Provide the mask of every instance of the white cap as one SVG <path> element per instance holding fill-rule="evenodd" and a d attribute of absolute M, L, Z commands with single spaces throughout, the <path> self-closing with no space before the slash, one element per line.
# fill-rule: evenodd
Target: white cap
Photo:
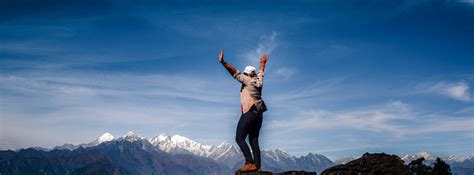
<path fill-rule="evenodd" d="M 246 66 L 244 70 L 244 73 L 250 74 L 253 73 L 255 74 L 256 72 L 256 68 L 252 66 Z"/>

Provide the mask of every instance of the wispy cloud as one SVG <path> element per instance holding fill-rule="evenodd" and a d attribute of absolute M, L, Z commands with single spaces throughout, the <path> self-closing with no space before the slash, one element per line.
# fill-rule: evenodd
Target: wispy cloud
<path fill-rule="evenodd" d="M 328 92 L 336 90 L 336 87 L 341 85 L 344 81 L 345 79 L 346 78 L 343 77 L 339 78 L 329 79 L 314 81 L 314 80 L 310 83 L 303 86 L 300 86 L 293 88 L 289 91 L 283 93 L 277 94 L 272 97 L 272 100 L 277 101 L 282 103 L 286 103 L 289 101 L 294 100 L 309 99 L 313 99 L 321 96 Z M 282 69 L 281 73 L 285 73 L 287 71 Z M 288 69 L 289 73 L 291 74 L 292 69 Z"/>
<path fill-rule="evenodd" d="M 295 116 L 291 119 L 283 120 L 275 120 L 270 123 L 271 127 L 276 128 L 285 128 L 294 130 L 309 129 L 321 129 L 338 128 L 364 130 L 378 132 L 388 132 L 398 137 L 402 136 L 404 133 L 403 126 L 391 124 L 390 122 L 394 120 L 413 120 L 413 116 L 408 109 L 407 105 L 399 101 L 395 101 L 385 105 L 370 107 L 371 108 L 347 112 L 335 112 L 324 110 L 315 110 L 303 111 Z"/>
<path fill-rule="evenodd" d="M 232 107 L 237 105 L 238 94 L 225 84 L 214 84 L 215 80 L 176 75 L 141 75 L 125 74 L 103 75 L 76 74 L 70 75 L 44 74 L 25 74 L 21 75 L 1 75 L 0 79 L 2 121 L 1 139 L 3 144 L 0 148 L 12 148 L 34 146 L 42 146 L 49 147 L 62 144 L 65 142 L 76 143 L 88 142 L 92 138 L 102 132 L 124 132 L 129 129 L 145 134 L 156 134 L 156 132 L 173 132 L 197 138 L 205 137 L 218 130 L 229 135 L 235 131 L 232 126 L 234 117 Z M 90 127 L 87 134 L 70 136 L 72 130 Z M 43 134 L 51 136 L 44 140 L 28 139 L 28 137 L 39 137 Z M 20 140 L 8 136 L 22 136 Z M 22 134 L 24 131 L 31 131 L 30 135 L 26 133 Z M 212 112 L 217 108 L 219 112 Z M 227 94 L 236 94 L 231 97 Z M 207 122 L 201 122 L 204 118 Z M 17 132 L 23 129 L 22 133 Z"/>
<path fill-rule="evenodd" d="M 373 106 L 366 108 L 345 112 L 337 112 L 325 110 L 311 110 L 303 111 L 288 119 L 278 120 L 273 120 L 270 124 L 270 128 L 284 128 L 287 130 L 301 131 L 302 130 L 327 129 L 339 128 L 340 129 L 352 129 L 362 131 L 370 131 L 378 133 L 389 133 L 396 138 L 402 138 L 403 136 L 424 134 L 428 133 L 462 131 L 460 132 L 471 132 L 474 125 L 474 119 L 468 116 L 464 117 L 460 117 L 448 120 L 439 121 L 438 118 L 444 118 L 447 116 L 439 116 L 436 114 L 423 114 L 414 110 L 408 105 L 400 101 L 394 101 L 387 104 Z"/>
<path fill-rule="evenodd" d="M 465 117 L 460 117 L 452 119 L 446 121 L 441 121 L 437 119 L 432 119 L 425 121 L 421 122 L 420 120 L 419 124 L 423 124 L 419 127 L 413 128 L 413 130 L 409 132 L 411 133 L 409 134 L 426 134 L 430 133 L 451 132 L 466 132 L 472 137 L 471 133 L 474 133 L 474 120 L 473 116 L 469 116 Z"/>
<path fill-rule="evenodd" d="M 277 68 L 274 72 L 274 74 L 278 79 L 283 80 L 287 80 L 291 77 L 296 73 L 296 69 L 285 67 L 281 67 Z"/>
<path fill-rule="evenodd" d="M 248 61 L 251 65 L 258 66 L 261 56 L 266 53 L 266 54 L 270 55 L 273 51 L 278 45 L 276 37 L 277 37 L 277 32 L 273 31 L 270 35 L 265 35 L 260 38 L 260 40 L 255 49 L 248 52 L 244 54 L 244 56 Z"/>
<path fill-rule="evenodd" d="M 466 102 L 471 101 L 471 95 L 469 89 L 470 89 L 469 85 L 466 82 L 462 81 L 461 82 L 457 82 L 453 83 L 449 82 L 439 82 L 431 86 L 426 89 L 426 92 L 434 93 L 452 98 L 453 99 Z"/>

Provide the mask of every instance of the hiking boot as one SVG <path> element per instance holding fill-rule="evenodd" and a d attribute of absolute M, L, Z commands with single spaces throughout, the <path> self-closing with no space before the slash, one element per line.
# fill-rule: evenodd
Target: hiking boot
<path fill-rule="evenodd" d="M 252 163 L 248 163 L 246 164 L 238 170 L 242 171 L 256 171 L 257 169 L 256 165 Z"/>

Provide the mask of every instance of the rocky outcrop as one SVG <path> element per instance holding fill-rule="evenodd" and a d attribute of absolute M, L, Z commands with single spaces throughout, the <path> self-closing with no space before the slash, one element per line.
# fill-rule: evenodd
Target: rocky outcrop
<path fill-rule="evenodd" d="M 325 170 L 320 174 L 325 175 L 351 175 L 355 174 L 374 175 L 378 175 L 382 174 L 387 175 L 409 175 L 411 174 L 409 169 L 399 157 L 395 155 L 390 155 L 383 153 L 375 153 L 371 154 L 366 152 L 361 158 L 348 162 L 349 163 L 334 166 Z"/>

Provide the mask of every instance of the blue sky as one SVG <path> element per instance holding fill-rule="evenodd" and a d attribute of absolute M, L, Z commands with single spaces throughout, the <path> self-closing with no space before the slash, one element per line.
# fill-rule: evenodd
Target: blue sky
<path fill-rule="evenodd" d="M 383 152 L 398 154 L 426 151 L 439 155 L 474 155 L 474 99 L 473 95 L 474 75 L 474 3 L 470 1 L 318 1 L 314 2 L 298 1 L 287 3 L 274 1 L 246 2 L 242 1 L 214 2 L 175 1 L 171 2 L 139 1 L 78 1 L 72 2 L 50 0 L 3 2 L 0 8 L 0 73 L 1 111 L 0 148 L 4 149 L 37 146 L 50 147 L 67 143 L 87 143 L 107 131 L 119 137 L 130 130 L 147 138 L 161 133 L 179 134 L 206 144 L 216 145 L 225 140 L 233 141 L 237 121 L 240 115 L 239 85 L 218 62 L 217 57 L 220 49 L 224 49 L 226 61 L 241 69 L 248 64 L 256 66 L 262 53 L 269 53 L 263 96 L 270 110 L 265 113 L 261 135 L 261 147 L 265 149 L 281 148 L 294 155 L 301 155 L 311 152 L 333 157 L 360 155 L 365 152 Z"/>

